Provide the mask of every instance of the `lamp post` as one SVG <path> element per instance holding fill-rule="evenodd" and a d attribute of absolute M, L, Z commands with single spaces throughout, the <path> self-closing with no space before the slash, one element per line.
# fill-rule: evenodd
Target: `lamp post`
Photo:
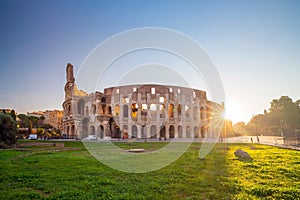
<path fill-rule="evenodd" d="M 284 134 L 283 125 L 283 121 L 282 119 L 280 123 L 281 127 L 281 134 L 282 138 L 284 136 L 283 132 Z"/>
<path fill-rule="evenodd" d="M 258 136 L 257 127 L 257 123 L 258 123 L 257 121 L 257 117 L 256 116 L 255 123 L 255 131 L 257 138 Z"/>

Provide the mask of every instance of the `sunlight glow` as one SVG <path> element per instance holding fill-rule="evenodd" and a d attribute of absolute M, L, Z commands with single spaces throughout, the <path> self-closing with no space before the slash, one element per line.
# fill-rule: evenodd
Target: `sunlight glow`
<path fill-rule="evenodd" d="M 243 119 L 243 108 L 240 104 L 235 102 L 236 101 L 228 101 L 227 103 L 226 101 L 224 117 L 225 118 L 232 121 L 234 123 L 241 122 L 239 121 L 243 121 L 246 119 Z"/>
<path fill-rule="evenodd" d="M 224 119 L 225 119 L 225 115 L 226 117 L 225 112 L 222 112 L 221 114 L 221 118 Z"/>

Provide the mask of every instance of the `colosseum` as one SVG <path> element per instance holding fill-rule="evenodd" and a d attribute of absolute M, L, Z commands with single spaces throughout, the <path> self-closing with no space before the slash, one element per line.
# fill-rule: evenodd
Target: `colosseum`
<path fill-rule="evenodd" d="M 201 90 L 177 86 L 148 84 L 140 85 L 129 85 L 105 88 L 103 92 L 97 92 L 89 94 L 77 88 L 75 81 L 72 65 L 68 63 L 66 69 L 65 99 L 63 103 L 64 116 L 63 119 L 63 134 L 69 138 L 73 138 L 82 139 L 92 135 L 99 140 L 104 139 L 126 139 L 130 138 L 153 139 L 165 140 L 171 138 L 194 138 L 215 137 L 213 132 L 209 131 L 211 124 L 211 119 L 213 115 L 218 114 L 216 110 L 222 110 L 223 106 L 207 99 L 206 92 Z"/>

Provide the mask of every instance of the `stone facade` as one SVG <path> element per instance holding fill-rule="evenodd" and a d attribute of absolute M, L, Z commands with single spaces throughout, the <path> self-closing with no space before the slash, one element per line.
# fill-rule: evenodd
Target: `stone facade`
<path fill-rule="evenodd" d="M 220 109 L 222 106 L 207 99 L 205 91 L 177 86 L 167 86 L 150 84 L 142 85 L 130 85 L 106 88 L 103 93 L 98 91 L 94 93 L 88 94 L 83 91 L 77 89 L 73 72 L 73 66 L 69 63 L 66 70 L 67 74 L 67 82 L 65 86 L 65 100 L 63 103 L 64 114 L 63 121 L 63 133 L 71 137 L 83 139 L 89 135 L 97 135 L 98 139 L 123 138 L 157 138 L 161 139 L 174 138 L 192 138 L 212 136 L 209 130 L 212 116 L 215 114 L 216 107 Z"/>
<path fill-rule="evenodd" d="M 62 131 L 62 125 L 63 111 L 57 110 L 46 110 L 43 115 L 45 117 L 44 122 L 44 124 L 49 124 L 54 127 L 54 128 L 59 130 Z"/>

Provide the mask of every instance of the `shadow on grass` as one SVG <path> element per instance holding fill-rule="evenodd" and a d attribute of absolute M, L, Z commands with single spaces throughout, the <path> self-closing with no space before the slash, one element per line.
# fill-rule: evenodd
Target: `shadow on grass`
<path fill-rule="evenodd" d="M 234 160 L 238 160 L 245 163 L 252 163 L 253 162 L 253 158 L 249 157 L 251 158 L 237 158 Z"/>

